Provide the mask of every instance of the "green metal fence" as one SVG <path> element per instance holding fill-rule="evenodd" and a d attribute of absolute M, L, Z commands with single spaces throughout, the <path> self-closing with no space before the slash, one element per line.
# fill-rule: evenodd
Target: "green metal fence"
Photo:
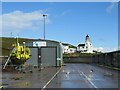
<path fill-rule="evenodd" d="M 120 50 L 118 51 L 111 52 L 107 53 L 104 53 L 96 55 L 95 54 L 92 58 L 92 63 L 102 65 L 111 67 L 115 68 L 119 68 L 120 70 Z"/>

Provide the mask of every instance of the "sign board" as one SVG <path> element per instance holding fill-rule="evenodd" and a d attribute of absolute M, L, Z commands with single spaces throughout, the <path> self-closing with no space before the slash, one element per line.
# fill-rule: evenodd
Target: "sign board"
<path fill-rule="evenodd" d="M 46 46 L 46 42 L 42 41 L 44 42 L 40 41 L 35 41 L 37 42 L 33 42 L 33 46 L 36 47 Z"/>

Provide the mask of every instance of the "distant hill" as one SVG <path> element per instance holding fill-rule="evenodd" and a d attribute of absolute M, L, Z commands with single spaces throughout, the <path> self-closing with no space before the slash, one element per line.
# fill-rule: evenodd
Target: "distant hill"
<path fill-rule="evenodd" d="M 7 37 L 0 37 L 0 43 L 3 45 L 0 45 L 0 48 L 2 48 L 2 54 L 3 56 L 6 55 L 8 56 L 13 47 L 12 45 L 15 43 L 16 43 L 16 39 L 15 38 Z M 34 41 L 36 39 L 23 38 L 18 38 L 20 44 L 22 44 L 24 42 Z"/>

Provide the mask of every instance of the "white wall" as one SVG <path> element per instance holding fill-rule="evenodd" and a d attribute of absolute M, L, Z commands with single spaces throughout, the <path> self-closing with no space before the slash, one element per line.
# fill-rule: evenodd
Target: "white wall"
<path fill-rule="evenodd" d="M 69 46 L 67 46 L 63 45 L 63 53 L 75 53 L 77 51 L 76 48 L 69 48 Z"/>

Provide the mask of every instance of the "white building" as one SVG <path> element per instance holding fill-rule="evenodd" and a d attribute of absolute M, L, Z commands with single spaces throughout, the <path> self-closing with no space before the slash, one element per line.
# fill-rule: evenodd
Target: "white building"
<path fill-rule="evenodd" d="M 93 51 L 95 53 L 99 53 L 103 52 L 103 48 L 101 47 L 95 48 L 94 46 Z"/>
<path fill-rule="evenodd" d="M 77 51 L 83 53 L 93 53 L 93 51 L 92 44 L 88 35 L 87 35 L 85 39 L 85 44 L 79 44 L 77 47 Z"/>
<path fill-rule="evenodd" d="M 62 42 L 63 48 L 63 53 L 75 53 L 77 51 L 77 47 L 74 46 L 69 44 L 63 43 Z"/>

